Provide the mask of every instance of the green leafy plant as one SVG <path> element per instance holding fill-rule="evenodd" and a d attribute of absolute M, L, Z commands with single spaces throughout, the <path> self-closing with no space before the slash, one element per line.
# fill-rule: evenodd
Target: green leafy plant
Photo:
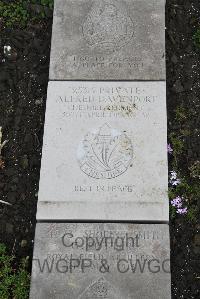
<path fill-rule="evenodd" d="M 186 219 L 190 222 L 196 222 L 198 218 L 197 219 L 198 215 L 198 208 L 196 207 L 190 207 L 190 210 L 189 208 L 188 212 L 186 216 Z"/>
<path fill-rule="evenodd" d="M 6 3 L 2 1 L 0 1 L 0 17 L 1 15 L 4 23 L 5 23 L 6 27 L 11 27 L 14 25 L 25 26 L 29 18 L 29 14 L 27 10 L 24 5 L 23 1 L 21 0 L 18 1 L 10 3 Z"/>
<path fill-rule="evenodd" d="M 200 29 L 196 29 L 198 30 L 194 33 L 193 38 L 194 42 L 196 46 L 196 47 L 200 48 Z"/>
<path fill-rule="evenodd" d="M 4 2 L 5 1 L 0 1 L 0 12 L 1 20 L 5 26 L 10 28 L 14 26 L 24 27 L 27 25 L 28 21 L 42 19 L 47 17 L 47 8 L 51 10 L 53 9 L 54 1 L 52 0 L 27 0 L 29 1 L 21 0 L 17 0 L 10 3 Z"/>
<path fill-rule="evenodd" d="M 42 5 L 46 6 L 52 9 L 53 9 L 54 4 L 54 0 L 42 0 L 40 1 L 41 5 Z"/>
<path fill-rule="evenodd" d="M 194 165 L 191 165 L 190 169 L 189 167 L 191 177 L 194 178 L 200 179 L 200 161 L 197 160 L 197 161 L 192 164 Z"/>
<path fill-rule="evenodd" d="M 11 299 L 9 298 L 18 299 L 28 299 L 30 280 L 30 276 L 27 270 L 26 271 L 27 265 L 27 259 L 24 259 L 21 263 L 18 270 L 15 270 L 14 267 L 15 257 L 7 254 L 6 246 L 5 245 L 0 243 L 0 298 L 3 299 Z"/>
<path fill-rule="evenodd" d="M 185 108 L 181 105 L 182 106 L 178 106 L 175 111 L 176 116 L 176 120 L 180 122 L 181 122 L 187 119 L 187 112 Z"/>
<path fill-rule="evenodd" d="M 169 210 L 170 217 L 171 219 L 175 219 L 177 215 L 176 210 L 176 208 L 174 206 L 170 205 Z"/>
<path fill-rule="evenodd" d="M 173 150 L 173 152 L 175 163 L 177 163 L 178 156 L 182 154 L 184 149 L 184 143 L 181 139 L 181 138 L 176 136 L 175 133 L 171 133 L 169 136 L 170 139 L 172 144 Z"/>

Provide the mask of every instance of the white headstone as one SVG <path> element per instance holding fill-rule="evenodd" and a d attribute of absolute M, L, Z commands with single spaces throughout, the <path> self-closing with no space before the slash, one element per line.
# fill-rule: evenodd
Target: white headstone
<path fill-rule="evenodd" d="M 167 139 L 165 82 L 49 82 L 44 136 L 37 219 L 58 220 L 62 219 L 85 220 L 129 220 L 152 221 L 168 221 L 167 170 L 167 153 L 166 149 Z"/>

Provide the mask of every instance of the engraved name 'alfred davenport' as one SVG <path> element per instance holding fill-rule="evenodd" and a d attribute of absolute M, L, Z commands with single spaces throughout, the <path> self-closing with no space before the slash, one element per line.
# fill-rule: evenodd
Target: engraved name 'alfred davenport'
<path fill-rule="evenodd" d="M 106 123 L 99 129 L 98 133 L 88 133 L 85 137 L 83 141 L 80 145 L 78 151 L 78 157 L 80 165 L 81 170 L 90 177 L 97 179 L 111 179 L 117 177 L 126 172 L 132 161 L 133 157 L 133 149 L 131 141 L 126 134 L 113 129 Z"/>
<path fill-rule="evenodd" d="M 120 1 L 114 0 L 109 0 L 101 1 L 97 0 L 94 3 L 90 11 L 86 17 L 82 26 L 82 31 L 84 38 L 88 44 L 92 47 L 101 51 L 113 52 L 119 49 L 124 46 L 129 42 L 132 37 L 134 33 L 133 22 L 131 18 L 128 14 L 128 10 L 125 5 L 125 4 Z"/>

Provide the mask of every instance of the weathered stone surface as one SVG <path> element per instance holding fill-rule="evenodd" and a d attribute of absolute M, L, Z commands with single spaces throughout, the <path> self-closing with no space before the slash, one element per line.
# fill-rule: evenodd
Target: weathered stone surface
<path fill-rule="evenodd" d="M 49 82 L 48 94 L 40 182 L 37 219 L 108 220 L 137 220 L 168 221 L 167 172 L 167 155 L 166 146 L 167 142 L 165 84 L 164 82 Z"/>
<path fill-rule="evenodd" d="M 93 224 L 73 223 L 69 224 L 59 223 L 39 223 L 36 230 L 30 299 L 98 299 L 102 298 L 111 299 L 170 299 L 170 261 L 169 229 L 167 224 L 114 224 L 97 223 Z"/>
<path fill-rule="evenodd" d="M 134 80 L 165 80 L 165 0 L 75 0 L 56 0 L 55 5 L 51 52 L 50 77 L 51 80 Z"/>

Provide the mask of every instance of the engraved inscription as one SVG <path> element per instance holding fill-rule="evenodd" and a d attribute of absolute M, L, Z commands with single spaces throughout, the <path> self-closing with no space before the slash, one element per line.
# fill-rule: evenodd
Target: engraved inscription
<path fill-rule="evenodd" d="M 134 29 L 133 22 L 131 18 L 128 14 L 125 4 L 120 3 L 115 0 L 108 0 L 104 1 L 96 1 L 91 10 L 87 16 L 83 24 L 82 29 L 83 35 L 86 41 L 91 47 L 102 51 L 113 52 L 119 49 L 127 44 L 131 39 L 134 33 Z"/>
<path fill-rule="evenodd" d="M 111 179 L 119 176 L 125 172 L 129 167 L 133 157 L 133 149 L 131 141 L 128 137 L 124 132 L 122 133 L 112 129 L 108 124 L 105 124 L 100 128 L 98 133 L 88 133 L 85 137 L 78 150 L 78 156 L 81 170 L 86 174 L 91 177 L 97 179 Z"/>
<path fill-rule="evenodd" d="M 140 115 L 144 118 L 149 118 L 149 112 L 150 106 L 155 105 L 158 100 L 158 96 L 154 93 L 138 86 L 134 87 L 129 86 L 123 87 L 119 85 L 115 86 L 100 86 L 102 87 L 94 86 L 89 87 L 83 85 L 79 85 L 75 88 L 70 86 L 65 94 L 66 95 L 58 96 L 56 102 L 61 105 L 64 105 L 63 112 L 63 116 L 68 118 L 85 119 L 95 119 L 102 118 L 106 119 L 115 118 L 127 118 L 125 119 L 135 118 Z"/>

